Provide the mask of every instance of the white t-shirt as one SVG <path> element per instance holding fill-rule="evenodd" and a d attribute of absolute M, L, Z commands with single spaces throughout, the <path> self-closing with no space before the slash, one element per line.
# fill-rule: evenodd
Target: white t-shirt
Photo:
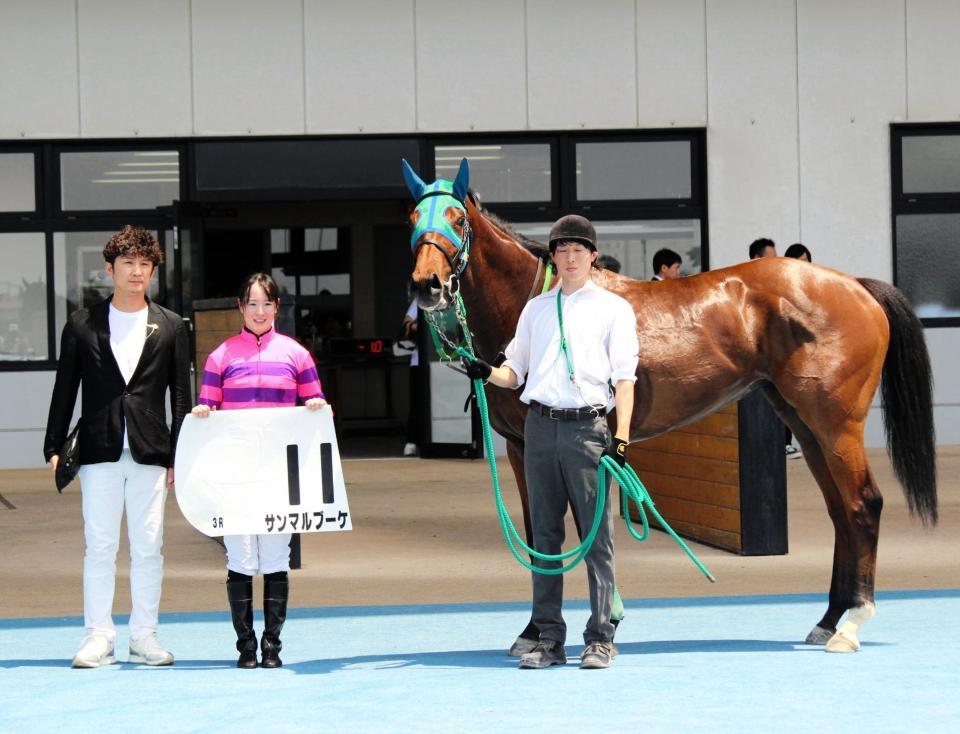
<path fill-rule="evenodd" d="M 115 359 L 125 382 L 129 383 L 135 371 L 141 355 L 146 337 L 148 312 L 147 307 L 135 312 L 126 312 L 118 310 L 111 303 L 109 310 L 110 345 Z M 124 448 L 129 448 L 128 435 L 125 427 L 124 432 Z"/>
<path fill-rule="evenodd" d="M 520 384 L 527 384 L 520 398 L 525 404 L 534 400 L 544 405 L 561 408 L 577 408 L 589 405 L 604 405 L 611 408 L 616 404 L 608 382 L 614 383 L 624 379 L 634 381 L 639 349 L 635 314 L 631 305 L 624 299 L 598 286 L 590 281 L 570 295 L 562 297 L 564 328 L 574 367 L 574 372 L 583 394 L 570 382 L 566 361 L 560 346 L 560 334 L 557 310 L 557 290 L 537 296 L 527 303 L 521 314 L 515 336 L 505 350 L 506 360 L 504 364 L 516 374 Z"/>

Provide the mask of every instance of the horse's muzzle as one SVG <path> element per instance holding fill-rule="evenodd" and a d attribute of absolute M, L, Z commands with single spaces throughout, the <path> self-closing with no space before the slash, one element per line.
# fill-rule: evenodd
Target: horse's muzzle
<path fill-rule="evenodd" d="M 437 274 L 433 274 L 428 280 L 414 281 L 412 289 L 417 298 L 418 306 L 422 309 L 427 311 L 440 310 L 446 308 L 449 303 L 449 295 Z"/>

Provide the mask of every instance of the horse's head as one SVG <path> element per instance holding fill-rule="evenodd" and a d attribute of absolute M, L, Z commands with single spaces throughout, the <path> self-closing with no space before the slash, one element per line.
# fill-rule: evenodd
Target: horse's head
<path fill-rule="evenodd" d="M 459 279 L 468 262 L 471 235 L 466 200 L 470 166 L 464 157 L 454 182 L 440 178 L 432 184 L 425 184 L 404 159 L 403 164 L 404 181 L 417 203 L 410 217 L 411 231 L 411 245 L 415 260 L 412 283 L 420 308 L 427 310 L 444 309 L 450 304 L 460 285 Z"/>

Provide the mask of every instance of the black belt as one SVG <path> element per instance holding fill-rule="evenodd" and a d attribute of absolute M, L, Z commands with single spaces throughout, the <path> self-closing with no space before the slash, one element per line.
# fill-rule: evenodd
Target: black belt
<path fill-rule="evenodd" d="M 593 419 L 606 416 L 607 412 L 606 407 L 601 407 L 593 408 L 589 407 L 583 408 L 553 408 L 539 403 L 535 401 L 530 401 L 530 409 L 544 416 L 554 420 L 569 421 L 577 421 Z"/>

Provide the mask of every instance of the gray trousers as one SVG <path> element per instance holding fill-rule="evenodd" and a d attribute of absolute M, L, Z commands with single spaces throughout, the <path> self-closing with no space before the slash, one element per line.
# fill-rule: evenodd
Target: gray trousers
<path fill-rule="evenodd" d="M 605 418 L 579 421 L 557 421 L 530 410 L 526 415 L 524 436 L 525 444 L 524 464 L 533 531 L 534 549 L 541 553 L 556 554 L 561 553 L 565 535 L 564 518 L 568 504 L 572 504 L 583 533 L 588 534 L 594 518 L 597 496 L 597 467 L 602 453 L 609 443 L 610 432 Z M 615 629 L 610 620 L 614 589 L 613 528 L 612 510 L 608 484 L 608 495 L 603 517 L 591 550 L 585 558 L 591 605 L 591 614 L 584 632 L 584 642 L 612 641 Z M 539 629 L 541 638 L 565 643 L 566 625 L 562 615 L 563 575 L 548 575 L 532 572 L 533 600 L 533 621 Z M 561 563 L 535 560 L 534 564 L 540 567 L 559 567 Z"/>

